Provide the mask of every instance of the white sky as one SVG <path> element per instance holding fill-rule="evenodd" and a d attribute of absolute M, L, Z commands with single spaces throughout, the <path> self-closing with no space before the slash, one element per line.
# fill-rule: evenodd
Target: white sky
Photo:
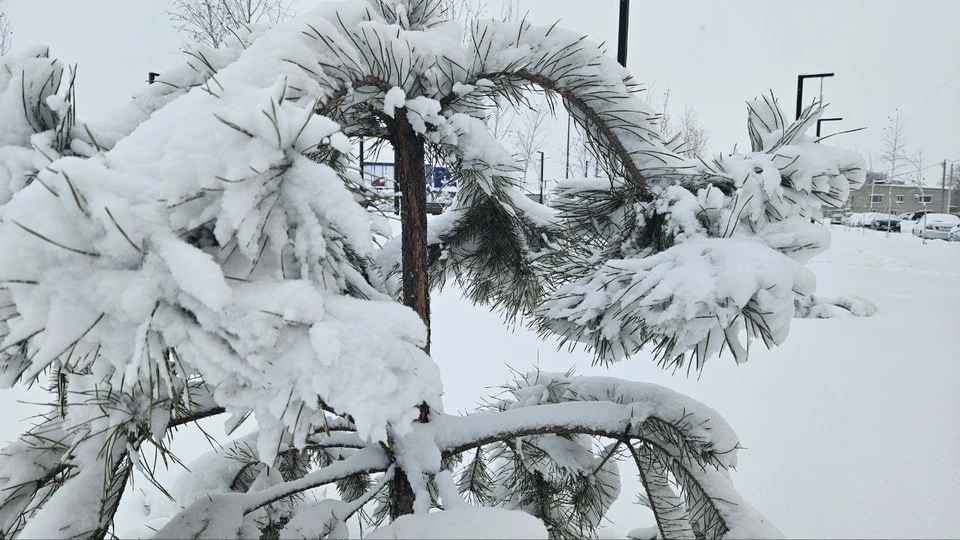
<path fill-rule="evenodd" d="M 953 0 L 915 0 L 910 2 L 870 0 L 812 0 L 770 3 L 763 0 L 742 0 L 673 2 L 632 0 L 628 67 L 661 94 L 669 86 L 674 113 L 689 105 L 698 112 L 710 132 L 714 152 L 747 145 L 744 101 L 772 89 L 790 115 L 795 107 L 796 77 L 799 73 L 836 72 L 824 85 L 824 98 L 831 106 L 827 116 L 842 116 L 843 122 L 825 124 L 824 133 L 864 126 L 866 131 L 834 138 L 835 143 L 877 156 L 887 119 L 899 108 L 906 121 L 909 154 L 922 147 L 926 165 L 960 158 L 960 2 Z M 180 40 L 163 14 L 167 0 L 5 0 L 2 6 L 14 26 L 14 48 L 43 43 L 51 46 L 54 55 L 79 66 L 78 91 L 81 118 L 100 114 L 134 92 L 145 81 L 147 71 L 159 71 L 174 62 Z M 607 42 L 615 55 L 619 0 L 520 0 L 532 21 L 548 24 L 559 18 L 563 25 Z M 562 125 L 546 150 L 548 178 L 563 173 Z M 820 90 L 817 81 L 808 81 L 804 96 L 812 99 Z M 940 177 L 940 167 L 927 169 L 927 182 Z M 322 0 L 298 0 L 302 9 Z"/>
<path fill-rule="evenodd" d="M 828 115 L 844 117 L 844 121 L 824 124 L 824 133 L 866 126 L 866 131 L 834 138 L 834 143 L 877 156 L 881 146 L 882 130 L 898 107 L 906 120 L 908 154 L 922 147 L 926 166 L 946 160 L 960 160 L 960 2 L 953 0 L 917 0 L 910 2 L 867 0 L 812 0 L 771 3 L 761 0 L 745 0 L 668 2 L 632 0 L 628 68 L 660 94 L 670 87 L 670 107 L 675 113 L 690 105 L 698 112 L 711 135 L 713 151 L 728 151 L 735 145 L 747 146 L 744 101 L 772 89 L 789 115 L 795 108 L 797 74 L 835 72 L 837 76 L 824 82 L 824 100 L 831 104 Z M 180 40 L 163 14 L 166 0 L 5 0 L 2 6 L 14 26 L 14 48 L 37 44 L 50 45 L 55 56 L 79 66 L 78 91 L 81 118 L 105 112 L 144 83 L 147 71 L 159 71 L 177 60 L 175 56 Z M 616 54 L 618 0 L 520 0 L 532 21 L 548 24 L 559 18 L 563 25 L 609 43 L 611 54 Z M 547 147 L 547 177 L 563 174 L 563 127 Z M 807 80 L 805 102 L 820 93 L 818 81 Z M 926 170 L 927 182 L 940 177 L 939 166 Z M 298 0 L 302 9 L 322 0 Z"/>

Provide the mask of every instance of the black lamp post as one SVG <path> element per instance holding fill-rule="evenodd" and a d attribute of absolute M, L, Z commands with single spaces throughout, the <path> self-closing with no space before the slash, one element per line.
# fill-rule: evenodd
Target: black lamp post
<path fill-rule="evenodd" d="M 618 54 L 618 62 L 625 68 L 627 63 L 627 54 L 629 19 L 630 0 L 620 0 L 619 27 Z"/>
<path fill-rule="evenodd" d="M 365 161 L 364 144 L 364 140 L 361 136 L 359 143 L 359 155 L 360 173 L 361 181 L 365 180 Z"/>
<path fill-rule="evenodd" d="M 833 117 L 831 118 L 822 118 L 817 120 L 816 131 L 816 136 L 820 138 L 821 132 L 821 123 L 826 122 L 837 121 L 841 121 L 844 119 L 841 117 Z"/>
<path fill-rule="evenodd" d="M 823 79 L 829 77 L 833 77 L 835 73 L 821 73 L 817 74 L 798 75 L 797 92 L 796 119 L 799 119 L 802 113 L 802 106 L 803 84 L 805 79 L 812 78 L 816 78 Z"/>
<path fill-rule="evenodd" d="M 540 180 L 539 203 L 544 205 L 544 182 L 545 184 L 544 176 L 544 152 L 541 151 L 537 153 L 541 154 L 540 155 Z"/>
<path fill-rule="evenodd" d="M 627 60 L 628 39 L 629 23 L 630 0 L 620 0 L 619 19 L 618 50 L 617 58 L 620 65 L 626 68 Z M 566 167 L 565 178 L 569 179 L 570 173 L 570 147 L 571 119 L 568 115 L 566 150 Z M 541 204 L 542 202 L 542 192 L 541 194 Z"/>

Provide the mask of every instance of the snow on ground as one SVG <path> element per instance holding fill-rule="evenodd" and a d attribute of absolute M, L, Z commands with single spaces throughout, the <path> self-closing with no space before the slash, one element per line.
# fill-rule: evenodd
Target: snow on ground
<path fill-rule="evenodd" d="M 960 462 L 956 459 L 960 438 L 960 245 L 931 240 L 925 245 L 908 233 L 895 235 L 834 226 L 832 247 L 809 264 L 818 276 L 821 294 L 858 294 L 875 301 L 880 312 L 866 319 L 796 320 L 785 345 L 772 351 L 754 347 L 751 360 L 739 368 L 728 355 L 708 363 L 702 376 L 666 373 L 641 356 L 608 368 L 591 366 L 589 354 L 561 351 L 522 328 L 507 333 L 498 316 L 470 305 L 452 288 L 433 299 L 433 353 L 443 372 L 447 412 L 472 409 L 510 376 L 507 365 L 523 370 L 538 363 L 543 370 L 562 371 L 573 366 L 583 375 L 607 375 L 662 384 L 696 398 L 722 413 L 739 435 L 744 446 L 735 480 L 741 494 L 789 537 L 955 537 L 960 529 Z M 614 522 L 605 531 L 610 537 L 653 522 L 648 510 L 631 503 L 638 486 L 627 463 L 623 463 L 624 494 L 609 516 Z M 19 421 L 36 410 L 15 401 L 25 397 L 21 391 L 0 392 L 6 421 L 0 424 L 0 441 L 11 441 L 27 424 Z M 187 463 L 210 448 L 197 430 L 185 430 L 175 449 Z M 135 530 L 145 512 L 132 500 L 125 501 L 117 531 Z M 206 421 L 204 427 L 215 436 L 221 431 L 221 421 Z M 147 487 L 141 480 L 134 489 Z"/>
<path fill-rule="evenodd" d="M 822 320 L 796 320 L 785 345 L 771 351 L 755 347 L 750 361 L 738 367 L 729 355 L 708 363 L 702 376 L 664 373 L 646 358 L 635 358 L 608 368 L 590 366 L 590 355 L 560 351 L 521 328 L 513 334 L 504 333 L 498 316 L 466 304 L 453 289 L 444 292 L 433 303 L 433 353 L 443 372 L 447 412 L 470 409 L 508 375 L 507 364 L 522 371 L 538 362 L 542 370 L 561 371 L 574 365 L 580 374 L 599 374 L 658 383 L 687 394 L 718 410 L 738 433 L 744 446 L 734 480 L 743 497 L 761 511 L 788 537 L 955 537 L 960 529 L 960 462 L 956 458 L 960 440 L 960 244 L 937 241 L 922 242 L 908 233 L 887 237 L 882 233 L 835 226 L 832 247 L 809 264 L 818 277 L 821 294 L 855 294 L 874 300 L 880 311 L 875 317 Z M 611 513 L 612 529 L 624 532 L 641 525 L 653 524 L 651 515 L 626 495 L 638 485 L 625 483 L 622 499 Z M 625 462 L 620 471 L 633 476 Z"/>

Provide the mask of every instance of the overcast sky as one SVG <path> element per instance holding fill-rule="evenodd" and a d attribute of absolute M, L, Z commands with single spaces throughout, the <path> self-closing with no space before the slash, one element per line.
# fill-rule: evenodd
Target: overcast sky
<path fill-rule="evenodd" d="M 945 160 L 960 160 L 960 1 L 811 0 L 773 3 L 762 0 L 743 0 L 671 2 L 632 0 L 628 67 L 660 96 L 669 87 L 671 106 L 675 113 L 690 105 L 698 112 L 710 133 L 713 151 L 730 151 L 734 145 L 747 146 L 744 101 L 772 89 L 789 115 L 794 113 L 798 73 L 836 72 L 836 77 L 824 81 L 824 100 L 831 105 L 827 115 L 843 117 L 843 122 L 825 124 L 825 133 L 865 126 L 864 132 L 834 138 L 835 143 L 873 155 L 876 169 L 883 131 L 898 108 L 906 121 L 908 152 L 923 148 L 926 166 Z M 6 0 L 0 5 L 13 23 L 15 49 L 38 43 L 50 45 L 55 56 L 79 66 L 78 93 L 82 118 L 104 112 L 143 85 L 148 71 L 160 71 L 175 60 L 181 41 L 163 13 L 167 0 Z M 563 25 L 610 44 L 611 55 L 616 53 L 618 0 L 525 0 L 520 2 L 532 21 L 550 24 L 559 18 Z M 547 176 L 563 173 L 562 135 L 558 135 L 547 149 Z M 804 94 L 811 99 L 821 90 L 817 81 L 809 80 Z M 928 180 L 939 177 L 939 167 L 927 169 Z M 299 0 L 299 7 L 306 8 L 321 0 Z"/>

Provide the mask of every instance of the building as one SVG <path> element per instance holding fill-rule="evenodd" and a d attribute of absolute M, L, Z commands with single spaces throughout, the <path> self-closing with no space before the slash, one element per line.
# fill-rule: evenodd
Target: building
<path fill-rule="evenodd" d="M 923 186 L 901 183 L 867 182 L 860 188 L 852 192 L 844 211 L 856 213 L 867 212 L 882 212 L 896 214 L 925 210 L 933 212 L 948 212 L 946 203 L 950 190 L 941 187 Z M 955 207 L 951 211 L 957 211 Z"/>

